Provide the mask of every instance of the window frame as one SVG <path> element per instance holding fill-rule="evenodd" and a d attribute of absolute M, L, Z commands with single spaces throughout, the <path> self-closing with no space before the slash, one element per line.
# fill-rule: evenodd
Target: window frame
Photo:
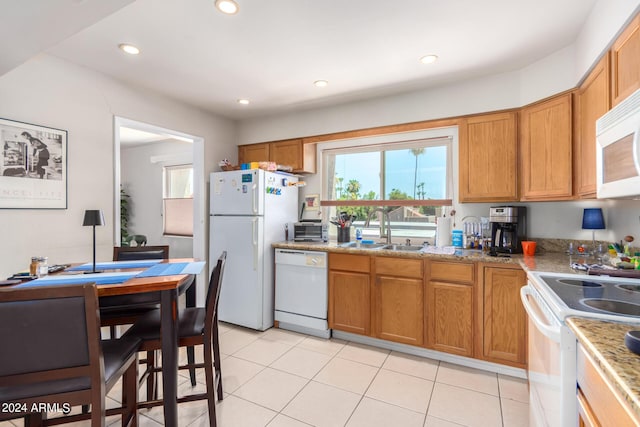
<path fill-rule="evenodd" d="M 452 206 L 455 195 L 455 178 L 454 159 L 456 155 L 457 126 L 442 128 L 435 128 L 417 131 L 378 135 L 351 139 L 335 140 L 325 143 L 319 143 L 317 148 L 320 161 L 320 169 L 322 173 L 320 206 L 448 206 Z M 380 151 L 385 151 L 385 146 L 389 146 L 389 149 L 404 149 L 415 148 L 419 146 L 442 146 L 442 140 L 446 140 L 447 152 L 446 166 L 447 170 L 447 187 L 448 197 L 444 199 L 404 200 L 379 199 L 375 200 L 334 200 L 329 198 L 330 187 L 329 182 L 329 166 L 326 156 L 339 152 L 362 152 L 373 151 L 372 148 L 380 148 Z M 426 142 L 426 145 L 421 145 L 420 142 Z"/>
<path fill-rule="evenodd" d="M 194 176 L 194 167 L 193 163 L 183 163 L 185 164 L 165 165 L 164 164 L 162 173 L 163 179 L 162 209 L 163 225 L 162 235 L 166 237 L 186 237 L 193 238 L 193 218 L 191 224 L 192 228 L 190 233 L 171 233 L 167 232 L 167 200 L 191 200 L 191 209 L 193 210 L 193 204 L 194 196 L 193 198 Z M 191 197 L 169 197 L 170 187 L 170 171 L 181 170 L 191 169 L 191 188 L 192 192 Z"/>

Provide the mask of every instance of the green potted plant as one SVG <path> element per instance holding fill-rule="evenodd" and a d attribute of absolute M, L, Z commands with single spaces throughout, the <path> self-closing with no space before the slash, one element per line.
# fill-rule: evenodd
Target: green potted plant
<path fill-rule="evenodd" d="M 129 211 L 129 202 L 130 196 L 121 187 L 120 194 L 120 208 L 121 246 L 129 246 L 129 241 L 128 224 L 130 212 Z"/>

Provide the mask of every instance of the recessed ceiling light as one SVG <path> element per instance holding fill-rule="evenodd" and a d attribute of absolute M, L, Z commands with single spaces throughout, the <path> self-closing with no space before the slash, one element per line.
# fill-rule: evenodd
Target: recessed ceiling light
<path fill-rule="evenodd" d="M 324 87 L 328 86 L 328 81 L 324 80 L 318 80 L 314 82 L 314 85 L 317 87 Z"/>
<path fill-rule="evenodd" d="M 234 1 L 232 0 L 216 0 L 215 3 L 216 8 L 222 12 L 226 14 L 231 14 L 229 15 L 235 14 L 238 12 L 239 8 L 238 4 Z"/>
<path fill-rule="evenodd" d="M 247 105 L 251 102 L 247 99 L 238 99 L 237 102 L 242 105 Z"/>
<path fill-rule="evenodd" d="M 122 51 L 132 55 L 136 55 L 140 53 L 140 51 L 137 47 L 130 44 L 123 43 L 118 46 Z"/>
<path fill-rule="evenodd" d="M 431 54 L 433 55 L 427 55 L 420 58 L 420 62 L 424 64 L 428 64 L 433 63 L 439 58 L 437 57 L 439 56 Z"/>

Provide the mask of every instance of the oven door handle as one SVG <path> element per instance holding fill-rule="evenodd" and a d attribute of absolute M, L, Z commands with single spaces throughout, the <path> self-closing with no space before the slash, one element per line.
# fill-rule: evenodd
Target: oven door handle
<path fill-rule="evenodd" d="M 537 329 L 545 336 L 555 342 L 559 343 L 560 341 L 561 325 L 548 324 L 551 322 L 544 318 L 544 315 L 540 309 L 534 306 L 535 300 L 532 301 L 531 296 L 533 295 L 533 291 L 527 286 L 521 288 L 520 293 L 521 300 L 529 318 L 534 324 Z"/>

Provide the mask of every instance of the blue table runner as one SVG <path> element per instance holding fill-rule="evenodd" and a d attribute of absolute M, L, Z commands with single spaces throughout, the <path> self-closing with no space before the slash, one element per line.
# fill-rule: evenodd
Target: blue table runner
<path fill-rule="evenodd" d="M 164 263 L 156 265 L 135 276 L 140 278 L 145 277 L 152 277 L 185 274 L 199 274 L 204 267 L 205 263 L 201 261 L 199 262 Z"/>
<path fill-rule="evenodd" d="M 124 269 L 131 268 L 136 268 L 141 269 L 151 267 L 163 261 L 159 259 L 151 259 L 149 260 L 140 260 L 122 261 L 118 261 L 104 262 L 96 263 L 96 270 Z M 93 268 L 93 263 L 87 263 L 66 269 L 65 271 L 91 271 Z"/>

